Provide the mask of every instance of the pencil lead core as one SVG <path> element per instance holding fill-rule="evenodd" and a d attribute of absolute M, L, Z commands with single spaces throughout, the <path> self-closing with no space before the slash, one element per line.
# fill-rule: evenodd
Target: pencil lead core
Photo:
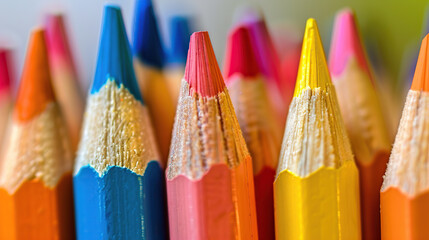
<path fill-rule="evenodd" d="M 137 0 L 135 10 L 134 16 L 133 35 L 133 51 L 136 56 L 144 63 L 150 66 L 161 69 L 165 63 L 165 55 L 161 39 L 157 21 L 151 0 Z"/>
<path fill-rule="evenodd" d="M 121 11 L 119 7 L 107 5 L 104 10 L 104 15 L 99 47 L 96 71 L 91 90 L 91 94 L 97 93 L 109 80 L 115 81 L 118 86 L 122 85 L 130 91 L 138 101 L 142 101 L 141 95 L 134 72 L 131 51 L 124 24 Z"/>
<path fill-rule="evenodd" d="M 240 74 L 247 79 L 255 77 L 259 74 L 259 69 L 258 65 L 254 51 L 254 46 L 252 46 L 249 30 L 244 26 L 240 26 L 232 30 L 228 38 L 226 57 L 225 63 L 226 75 L 228 78 L 236 73 Z"/>
<path fill-rule="evenodd" d="M 203 97 L 211 97 L 216 95 L 224 90 L 225 84 L 218 65 L 212 46 L 208 32 L 196 32 L 191 35 L 188 56 L 184 78 L 192 89 Z"/>
<path fill-rule="evenodd" d="M 298 71 L 294 96 L 295 97 L 299 95 L 307 88 L 316 89 L 314 88 L 319 88 L 325 89 L 327 85 L 330 85 L 331 83 L 329 72 L 327 66 L 326 60 L 317 25 L 316 21 L 310 17 L 307 21 L 302 47 L 300 62 Z"/>
<path fill-rule="evenodd" d="M 429 43 L 429 34 L 427 35 L 426 35 L 422 42 L 416 67 L 412 84 L 411 89 L 417 91 L 422 91 L 429 92 L 429 78 L 428 74 L 429 62 L 429 51 L 428 47 Z"/>
<path fill-rule="evenodd" d="M 332 75 L 335 76 L 340 75 L 344 70 L 348 62 L 351 57 L 355 57 L 360 67 L 370 76 L 371 76 L 366 56 L 361 39 L 355 16 L 352 10 L 346 8 L 338 13 L 335 20 L 334 31 L 330 51 L 329 68 Z"/>
<path fill-rule="evenodd" d="M 47 53 L 45 41 L 45 31 L 42 29 L 35 29 L 31 34 L 26 57 L 25 63 L 17 96 L 15 108 L 15 117 L 20 121 L 28 121 L 43 112 L 47 104 L 55 101 L 55 98 L 51 83 L 51 79 Z"/>

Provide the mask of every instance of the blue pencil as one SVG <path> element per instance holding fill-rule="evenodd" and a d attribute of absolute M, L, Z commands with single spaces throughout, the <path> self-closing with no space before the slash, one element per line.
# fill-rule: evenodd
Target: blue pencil
<path fill-rule="evenodd" d="M 127 37 L 120 8 L 113 6 L 105 6 L 104 16 L 95 77 L 88 98 L 81 140 L 77 155 L 74 177 L 73 176 L 77 233 L 78 239 L 168 239 L 168 233 L 166 217 L 165 192 L 165 182 L 163 168 L 159 161 L 159 156 L 146 107 L 143 102 L 133 70 L 131 49 Z"/>

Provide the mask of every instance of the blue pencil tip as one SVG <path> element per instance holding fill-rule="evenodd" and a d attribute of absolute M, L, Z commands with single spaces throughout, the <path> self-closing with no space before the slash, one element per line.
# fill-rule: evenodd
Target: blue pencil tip
<path fill-rule="evenodd" d="M 191 34 L 191 30 L 190 19 L 184 16 L 176 16 L 170 19 L 170 31 L 171 49 L 169 59 L 169 63 L 177 63 L 185 65 L 187 60 L 187 56 L 189 43 Z"/>
<path fill-rule="evenodd" d="M 115 81 L 118 86 L 122 85 L 130 91 L 138 101 L 143 102 L 136 79 L 133 67 L 132 55 L 123 20 L 121 10 L 118 6 L 107 5 L 104 10 L 104 14 L 101 33 L 95 77 L 91 89 L 91 94 L 98 92 L 105 84 L 109 80 Z"/>
<path fill-rule="evenodd" d="M 144 63 L 150 66 L 155 67 L 160 69 L 164 66 L 165 60 L 165 56 L 157 22 L 153 7 L 151 0 L 136 0 L 135 12 L 133 30 L 133 51 L 136 56 Z"/>

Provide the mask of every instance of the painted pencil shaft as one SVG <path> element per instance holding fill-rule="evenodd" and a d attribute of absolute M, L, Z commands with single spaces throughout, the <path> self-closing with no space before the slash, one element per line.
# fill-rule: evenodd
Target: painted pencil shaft
<path fill-rule="evenodd" d="M 422 42 L 412 85 L 408 93 L 402 116 L 395 141 L 387 168 L 380 194 L 381 212 L 381 231 L 382 239 L 396 240 L 398 239 L 409 240 L 426 239 L 429 234 L 429 230 L 427 226 L 429 213 L 429 160 L 427 152 L 428 146 L 428 135 L 429 123 L 427 116 L 429 113 L 429 82 L 427 74 L 429 67 L 428 61 L 429 51 L 429 36 L 426 36 Z"/>
<path fill-rule="evenodd" d="M 212 239 L 239 240 L 258 239 L 252 168 L 251 159 L 239 127 L 229 95 L 222 78 L 207 32 L 197 32 L 192 35 L 189 48 L 188 59 L 177 110 L 177 114 L 167 170 L 167 190 L 171 240 L 187 239 L 195 240 Z"/>
<path fill-rule="evenodd" d="M 301 58 L 294 97 L 290 106 L 274 188 L 276 231 L 276 239 L 360 239 L 359 179 L 357 170 L 339 110 L 334 87 L 332 85 L 327 67 L 322 45 L 315 20 L 308 19 L 305 33 Z"/>
<path fill-rule="evenodd" d="M 353 12 L 350 10 L 346 9 L 338 13 L 336 20 L 331 44 L 330 65 L 332 80 L 336 88 L 341 112 L 356 160 L 357 165 L 359 169 L 360 181 L 362 231 L 363 239 L 374 240 L 380 239 L 380 213 L 379 209 L 380 203 L 379 192 L 389 156 L 390 148 L 389 134 L 382 113 L 382 108 L 375 90 L 372 76 L 360 38 L 359 31 Z"/>
<path fill-rule="evenodd" d="M 67 125 L 73 151 L 76 151 L 79 140 L 84 104 L 82 95 L 79 87 L 79 83 L 67 37 L 64 21 L 62 15 L 48 15 L 46 19 L 46 35 L 49 57 L 52 73 L 53 85 L 56 95 Z"/>
<path fill-rule="evenodd" d="M 156 18 L 151 0 L 136 0 L 136 4 L 134 20 L 133 37 L 134 64 L 137 78 L 142 95 L 151 117 L 157 141 L 161 156 L 161 160 L 164 164 L 168 157 L 168 155 L 174 118 L 175 105 L 168 87 L 166 77 L 162 71 L 165 64 L 165 54 L 161 40 Z"/>
<path fill-rule="evenodd" d="M 274 112 L 271 108 L 264 81 L 257 64 L 248 29 L 242 26 L 238 26 L 232 30 L 229 36 L 227 45 L 225 73 L 227 77 L 226 81 L 231 95 L 231 100 L 234 106 L 236 114 L 252 159 L 254 173 L 255 195 L 258 224 L 259 239 L 275 239 L 274 224 L 273 185 L 277 164 L 281 141 L 281 128 L 275 118 Z"/>
<path fill-rule="evenodd" d="M 7 239 L 11 240 L 20 239 L 24 240 L 41 239 L 74 239 L 74 231 L 71 176 L 72 166 L 72 156 L 66 132 L 66 127 L 55 99 L 51 83 L 48 61 L 43 30 L 38 29 L 33 32 L 30 39 L 27 56 L 14 110 L 10 124 L 10 133 L 5 140 L 5 146 L 2 154 L 3 164 L 0 174 L 0 239 Z"/>
<path fill-rule="evenodd" d="M 162 163 L 160 163 L 148 113 L 139 91 L 132 64 L 132 56 L 120 8 L 106 5 L 105 9 L 95 78 L 89 95 L 83 128 L 83 134 L 78 150 L 74 176 L 74 190 L 77 232 L 78 239 L 168 239 L 168 232 L 166 217 L 165 182 Z"/>

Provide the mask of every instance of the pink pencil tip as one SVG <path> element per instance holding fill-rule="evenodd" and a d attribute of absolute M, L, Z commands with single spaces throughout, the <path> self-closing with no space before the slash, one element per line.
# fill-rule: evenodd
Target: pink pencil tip
<path fill-rule="evenodd" d="M 208 32 L 196 32 L 191 35 L 186 66 L 184 78 L 192 89 L 197 93 L 204 97 L 211 97 L 216 95 L 223 91 L 225 87 L 225 84 L 214 53 Z"/>
<path fill-rule="evenodd" d="M 74 69 L 74 66 L 72 58 L 69 44 L 65 27 L 63 16 L 60 14 L 48 14 L 45 21 L 46 37 L 48 51 L 50 58 L 53 62 L 60 61 L 68 65 Z"/>
<path fill-rule="evenodd" d="M 259 69 L 255 54 L 255 50 L 252 44 L 249 30 L 244 26 L 238 26 L 232 30 L 228 38 L 227 47 L 226 57 L 225 62 L 225 73 L 228 78 L 237 73 L 241 74 L 244 77 L 256 77 L 259 73 Z"/>
<path fill-rule="evenodd" d="M 11 82 L 11 54 L 10 50 L 4 49 L 0 49 L 0 92 L 1 92 L 10 88 Z"/>
<path fill-rule="evenodd" d="M 340 75 L 344 70 L 350 58 L 355 57 L 360 67 L 365 71 L 371 76 L 369 68 L 363 46 L 361 41 L 358 27 L 355 18 L 353 11 L 347 8 L 338 13 L 336 17 L 331 45 L 329 63 L 331 74 L 334 76 Z"/>

